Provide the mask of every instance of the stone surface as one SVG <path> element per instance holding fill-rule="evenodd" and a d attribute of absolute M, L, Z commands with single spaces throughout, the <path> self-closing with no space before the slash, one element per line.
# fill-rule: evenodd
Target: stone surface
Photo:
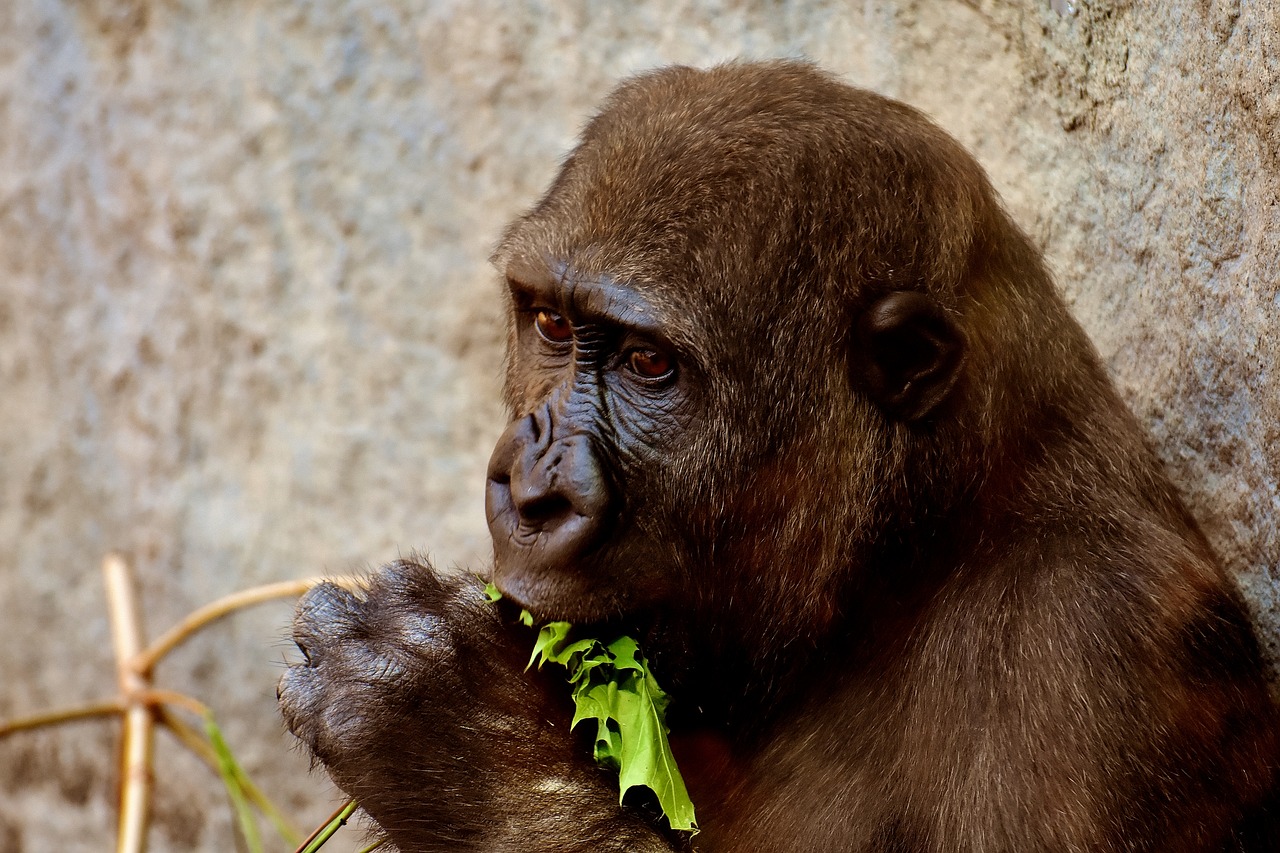
<path fill-rule="evenodd" d="M 985 163 L 1016 217 L 1048 253 L 1061 285 L 1229 568 L 1245 589 L 1271 652 L 1280 651 L 1280 373 L 1280 15 L 1269 3 L 943 0 L 793 3 L 699 0 L 668 4 L 474 0 L 276 0 L 14 0 L 0 5 L 0 619 L 0 718 L 110 696 L 114 679 L 98 561 L 117 548 L 137 566 L 152 635 L 212 598 L 261 582 L 363 568 L 421 547 L 442 564 L 478 565 L 487 555 L 482 508 L 483 465 L 500 425 L 498 287 L 485 259 L 505 220 L 533 201 L 593 106 L 621 76 L 665 62 L 707 64 L 734 57 L 808 56 L 855 82 L 917 104 L 964 142 Z M 195 638 L 159 668 L 161 681 L 212 703 L 247 769 L 304 825 L 318 822 L 338 796 L 288 746 L 273 704 L 290 607 L 280 603 L 238 615 Z M 0 741 L 0 852 L 109 850 L 114 831 L 113 727 L 102 721 Z M 231 850 L 232 823 L 217 781 L 161 735 L 154 851 Z"/>

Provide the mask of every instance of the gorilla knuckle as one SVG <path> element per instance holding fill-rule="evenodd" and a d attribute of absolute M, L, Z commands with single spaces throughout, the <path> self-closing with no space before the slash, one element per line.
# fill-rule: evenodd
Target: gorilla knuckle
<path fill-rule="evenodd" d="M 321 649 L 334 642 L 360 634 L 365 625 L 365 605 L 352 591 L 331 582 L 322 582 L 309 590 L 298 602 L 293 627 L 294 640 L 301 647 Z"/>

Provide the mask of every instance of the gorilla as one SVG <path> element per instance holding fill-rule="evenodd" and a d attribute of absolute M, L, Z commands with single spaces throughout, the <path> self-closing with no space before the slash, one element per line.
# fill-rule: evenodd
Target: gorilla
<path fill-rule="evenodd" d="M 499 606 L 487 602 L 480 581 L 404 560 L 375 574 L 362 594 L 323 584 L 301 601 L 293 628 L 300 655 L 280 684 L 288 726 L 401 851 L 933 851 L 1274 851 L 1280 849 L 1280 737 L 1263 659 L 1238 595 L 1055 288 L 1037 249 L 1003 209 L 983 171 L 958 143 L 909 106 L 845 84 L 803 62 L 662 68 L 621 84 L 590 122 L 545 196 L 507 229 L 494 255 L 509 305 L 505 397 L 511 419 L 491 456 L 486 501 Z M 671 741 L 699 814 L 700 834 L 674 832 L 644 801 L 618 803 L 617 776 L 594 765 L 557 673 L 525 669 L 534 634 L 511 617 L 515 607 L 586 631 L 635 635 L 670 696 Z"/>

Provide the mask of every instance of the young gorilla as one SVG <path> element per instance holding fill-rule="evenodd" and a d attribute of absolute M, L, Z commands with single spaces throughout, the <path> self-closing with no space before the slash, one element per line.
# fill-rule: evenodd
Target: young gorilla
<path fill-rule="evenodd" d="M 1259 652 L 1236 594 L 1053 287 L 1037 251 L 1005 214 L 977 163 L 912 108 L 842 84 L 806 64 L 772 63 L 665 69 L 623 84 L 591 123 L 545 198 L 509 228 L 495 256 L 509 286 L 511 310 L 506 398 L 513 418 L 491 458 L 487 509 L 495 546 L 493 580 L 509 601 L 547 619 L 625 630 L 638 637 L 672 696 L 672 737 L 704 831 L 692 840 L 656 829 L 642 809 L 617 805 L 616 777 L 591 765 L 590 750 L 568 729 L 567 689 L 558 673 L 525 672 L 533 634 L 485 601 L 477 582 L 404 561 L 377 574 L 365 596 L 322 585 L 302 602 L 293 630 L 304 659 L 285 674 L 280 697 L 289 726 L 403 851 L 1177 851 L 1277 850 L 1279 739 Z"/>

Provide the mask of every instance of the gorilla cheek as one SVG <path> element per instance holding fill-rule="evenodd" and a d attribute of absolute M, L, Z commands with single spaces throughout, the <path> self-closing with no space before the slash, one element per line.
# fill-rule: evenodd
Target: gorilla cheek
<path fill-rule="evenodd" d="M 537 606 L 553 591 L 557 598 L 590 587 L 592 579 L 584 576 L 584 562 L 608 531 L 613 501 L 590 437 L 582 432 L 556 439 L 551 435 L 550 420 L 536 413 L 512 422 L 498 441 L 489 463 L 486 493 L 486 514 L 495 549 L 495 579 L 501 581 L 502 588 L 527 605 Z"/>

